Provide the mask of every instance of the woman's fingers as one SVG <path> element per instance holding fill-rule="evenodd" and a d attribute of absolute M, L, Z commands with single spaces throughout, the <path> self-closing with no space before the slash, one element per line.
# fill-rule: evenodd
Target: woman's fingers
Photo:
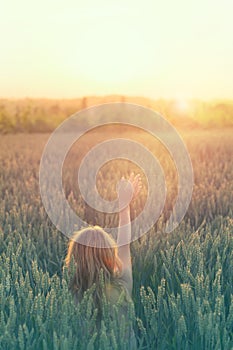
<path fill-rule="evenodd" d="M 133 182 L 135 177 L 134 176 L 134 172 L 131 172 L 129 179 L 130 182 L 132 183 Z"/>
<path fill-rule="evenodd" d="M 132 183 L 134 191 L 134 198 L 138 194 L 142 187 L 141 175 L 139 173 L 135 176 L 134 177 L 134 173 L 131 173 L 130 179 L 132 179 L 131 183 Z"/>
<path fill-rule="evenodd" d="M 135 173 L 133 172 L 131 172 L 129 177 L 128 180 L 131 184 L 133 188 L 133 198 L 135 198 L 140 191 L 142 187 L 142 182 L 141 175 L 139 173 L 135 175 Z M 125 180 L 125 177 L 123 176 L 120 178 L 123 180 Z"/>

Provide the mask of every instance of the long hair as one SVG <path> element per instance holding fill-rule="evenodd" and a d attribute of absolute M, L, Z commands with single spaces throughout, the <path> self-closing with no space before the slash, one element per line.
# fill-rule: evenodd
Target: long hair
<path fill-rule="evenodd" d="M 77 302 L 81 300 L 85 291 L 92 287 L 95 282 L 94 301 L 97 307 L 101 307 L 102 293 L 100 282 L 100 272 L 102 271 L 103 280 L 105 285 L 112 283 L 119 277 L 122 271 L 122 263 L 118 255 L 118 249 L 115 240 L 99 226 L 91 226 L 74 233 L 73 237 L 69 240 L 68 251 L 65 260 L 66 267 L 70 267 L 72 259 L 74 260 L 75 268 L 73 276 L 70 281 L 70 288 Z"/>

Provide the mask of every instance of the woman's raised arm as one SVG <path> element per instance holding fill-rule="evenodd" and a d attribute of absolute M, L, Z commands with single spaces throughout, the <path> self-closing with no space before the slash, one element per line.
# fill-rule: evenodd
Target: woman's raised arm
<path fill-rule="evenodd" d="M 130 250 L 131 234 L 131 228 L 130 207 L 130 203 L 138 194 L 142 186 L 141 182 L 141 178 L 140 174 L 135 175 L 132 172 L 128 181 L 123 178 L 119 186 L 118 192 L 119 198 L 119 222 L 117 242 L 118 248 L 118 254 L 123 264 L 123 276 L 125 277 L 128 289 L 131 295 L 133 282 L 132 277 L 132 267 Z"/>

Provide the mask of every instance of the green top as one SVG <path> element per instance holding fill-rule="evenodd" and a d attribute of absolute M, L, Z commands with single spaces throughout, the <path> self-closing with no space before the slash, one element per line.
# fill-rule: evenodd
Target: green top
<path fill-rule="evenodd" d="M 131 276 L 129 271 L 128 270 L 124 270 L 123 273 L 119 277 L 114 280 L 114 282 L 106 285 L 106 294 L 110 301 L 114 303 L 116 303 L 118 300 L 122 291 L 124 291 L 126 295 L 126 299 L 129 301 L 132 301 L 131 296 L 132 295 L 131 284 L 130 280 Z"/>
<path fill-rule="evenodd" d="M 118 302 L 122 292 L 124 292 L 123 299 L 119 305 L 120 307 L 120 315 L 124 315 L 125 317 L 126 322 L 127 322 L 128 314 L 128 309 L 129 303 L 132 303 L 131 292 L 132 294 L 131 288 L 131 284 L 129 280 L 129 273 L 131 272 L 124 271 L 124 273 L 119 277 L 114 280 L 114 282 L 110 283 L 105 286 L 106 294 L 107 298 L 111 305 L 112 304 L 117 304 L 117 301 Z M 134 332 L 132 324 L 131 325 L 126 334 L 126 339 L 130 339 L 130 345 L 129 350 L 133 350 L 137 349 L 135 333 Z"/>

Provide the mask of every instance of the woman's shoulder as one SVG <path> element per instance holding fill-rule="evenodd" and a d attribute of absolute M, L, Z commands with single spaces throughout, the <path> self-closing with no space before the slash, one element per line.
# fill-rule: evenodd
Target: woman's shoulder
<path fill-rule="evenodd" d="M 112 303 L 117 303 L 122 292 L 122 287 L 115 282 L 113 282 L 106 284 L 106 288 L 105 286 L 106 291 L 106 295 L 108 300 Z"/>
<path fill-rule="evenodd" d="M 117 279 L 119 284 L 123 286 L 127 292 L 127 293 L 131 298 L 132 292 L 132 272 L 129 271 L 131 270 L 125 269 L 124 269 L 121 274 Z"/>
<path fill-rule="evenodd" d="M 117 303 L 121 295 L 123 294 L 124 299 L 129 301 L 131 298 L 128 288 L 127 283 L 127 279 L 123 278 L 125 277 L 120 276 L 118 277 L 117 277 L 112 281 L 107 284 L 106 285 L 106 295 L 109 301 L 110 301 L 113 303 Z"/>

